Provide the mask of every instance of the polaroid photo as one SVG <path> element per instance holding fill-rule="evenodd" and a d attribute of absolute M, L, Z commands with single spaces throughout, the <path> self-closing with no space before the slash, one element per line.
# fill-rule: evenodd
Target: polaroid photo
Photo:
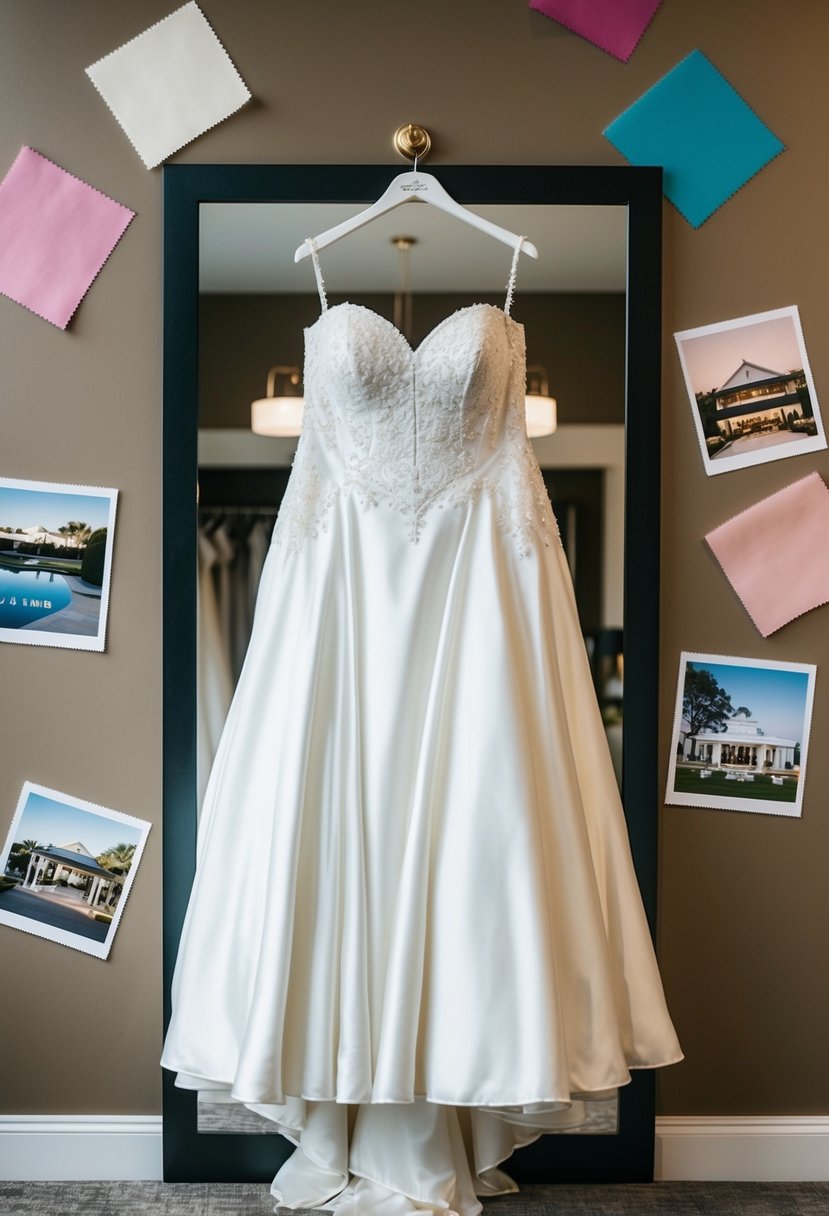
<path fill-rule="evenodd" d="M 24 784 L 0 859 L 0 923 L 104 959 L 108 957 L 152 823 L 28 781 Z"/>
<path fill-rule="evenodd" d="M 706 474 L 712 475 L 828 447 L 806 352 L 797 306 L 792 306 L 674 333 Z"/>
<path fill-rule="evenodd" d="M 108 608 L 117 489 L 14 479 L 0 477 L 0 641 L 103 651 Z"/>
<path fill-rule="evenodd" d="M 686 652 L 681 654 L 666 796 L 667 804 L 767 813 L 795 817 L 801 816 L 816 669 L 816 665 Z"/>

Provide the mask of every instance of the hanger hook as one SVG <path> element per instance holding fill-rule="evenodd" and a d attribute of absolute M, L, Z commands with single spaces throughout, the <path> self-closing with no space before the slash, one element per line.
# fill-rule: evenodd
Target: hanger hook
<path fill-rule="evenodd" d="M 414 154 L 412 173 L 416 174 L 417 169 L 418 155 L 416 151 Z"/>

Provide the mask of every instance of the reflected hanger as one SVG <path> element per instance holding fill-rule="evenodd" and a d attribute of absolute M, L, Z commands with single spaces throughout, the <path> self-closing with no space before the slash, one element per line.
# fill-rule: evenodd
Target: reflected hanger
<path fill-rule="evenodd" d="M 412 170 L 397 175 L 376 202 L 357 214 L 313 238 L 316 248 L 321 249 L 331 244 L 403 203 L 417 201 L 429 203 L 515 249 L 521 240 L 518 235 L 483 218 L 454 200 L 432 174 L 417 171 L 418 154 L 415 150 Z M 294 259 L 295 263 L 310 255 L 309 243 L 305 240 L 295 251 Z M 535 245 L 525 240 L 521 245 L 521 250 L 536 259 L 540 256 Z"/>

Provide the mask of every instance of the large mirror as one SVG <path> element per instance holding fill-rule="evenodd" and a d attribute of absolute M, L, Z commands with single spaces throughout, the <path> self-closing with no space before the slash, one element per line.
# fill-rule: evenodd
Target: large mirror
<path fill-rule="evenodd" d="M 167 993 L 203 791 L 250 636 L 258 582 L 296 447 L 296 432 L 302 424 L 303 331 L 319 316 L 320 304 L 310 260 L 295 264 L 292 254 L 305 237 L 341 222 L 380 192 L 383 170 L 350 170 L 355 183 L 347 187 L 341 170 L 180 167 L 165 171 L 167 199 L 165 545 L 166 711 L 188 715 L 165 733 L 165 961 Z M 520 259 L 512 315 L 526 327 L 529 424 L 534 446 L 560 528 L 614 765 L 623 795 L 643 897 L 652 922 L 656 808 L 652 777 L 654 729 L 657 598 L 659 182 L 652 170 L 437 170 L 448 190 L 488 219 L 535 242 L 541 257 Z M 321 258 L 329 304 L 350 300 L 388 318 L 414 347 L 444 318 L 473 301 L 503 305 L 510 249 L 429 206 L 403 205 L 324 251 Z M 653 1142 L 653 1080 L 642 1074 L 604 1102 L 583 1103 L 570 1122 L 513 1156 L 509 1170 L 517 1179 L 643 1177 Z M 270 1178 L 279 1155 L 290 1151 L 272 1123 L 239 1103 L 218 1101 L 216 1093 L 173 1090 L 165 1074 L 165 1177 Z M 183 507 L 185 485 L 194 488 L 198 503 L 174 512 L 171 494 Z"/>

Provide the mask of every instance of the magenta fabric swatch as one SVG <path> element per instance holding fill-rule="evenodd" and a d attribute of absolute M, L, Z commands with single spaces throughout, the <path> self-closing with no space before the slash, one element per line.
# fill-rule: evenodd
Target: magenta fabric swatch
<path fill-rule="evenodd" d="M 544 14 L 623 62 L 628 61 L 659 6 L 662 0 L 530 0 L 530 7 Z"/>
<path fill-rule="evenodd" d="M 0 292 L 60 328 L 64 329 L 135 213 L 53 163 L 28 146 L 23 146 L 0 186 Z"/>
<path fill-rule="evenodd" d="M 829 602 L 829 489 L 817 472 L 813 472 L 750 507 L 707 534 L 706 539 L 726 575 L 761 634 L 766 637 L 805 612 Z"/>

